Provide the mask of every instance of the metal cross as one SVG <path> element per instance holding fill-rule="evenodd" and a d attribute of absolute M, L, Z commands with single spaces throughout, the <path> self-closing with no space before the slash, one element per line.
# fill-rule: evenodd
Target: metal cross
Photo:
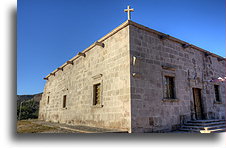
<path fill-rule="evenodd" d="M 125 8 L 124 11 L 125 12 L 127 12 L 128 16 L 128 20 L 130 20 L 131 19 L 130 12 L 134 12 L 134 9 L 132 7 L 131 9 L 129 5 L 126 10 Z"/>

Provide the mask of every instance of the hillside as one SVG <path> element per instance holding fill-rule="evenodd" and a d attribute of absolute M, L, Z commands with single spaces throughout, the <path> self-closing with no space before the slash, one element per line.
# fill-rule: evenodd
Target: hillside
<path fill-rule="evenodd" d="M 39 102 L 41 98 L 42 94 L 43 93 L 37 93 L 39 94 L 29 95 L 17 95 L 17 101 L 21 102 L 22 101 L 26 100 L 35 99 L 35 101 Z"/>
<path fill-rule="evenodd" d="M 39 103 L 40 99 L 41 101 L 42 93 L 38 93 L 40 94 L 28 95 L 17 95 L 17 118 L 18 120 L 27 119 L 34 119 L 38 118 Z"/>

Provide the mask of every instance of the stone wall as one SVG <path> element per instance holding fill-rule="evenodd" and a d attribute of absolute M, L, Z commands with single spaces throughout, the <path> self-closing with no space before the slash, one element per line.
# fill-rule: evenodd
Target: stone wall
<path fill-rule="evenodd" d="M 43 120 L 55 122 L 80 125 L 84 125 L 107 128 L 125 130 L 129 131 L 131 126 L 130 107 L 130 77 L 129 73 L 130 67 L 129 46 L 128 48 L 129 43 L 128 26 L 103 41 L 106 47 L 94 46 L 92 49 L 85 53 L 86 57 L 82 56 L 75 60 L 73 65 L 71 64 L 66 65 L 63 69 L 56 72 L 54 76 L 49 77 L 45 87 L 42 99 L 40 103 L 40 109 L 39 118 Z M 97 106 L 93 105 L 93 85 L 100 82 L 102 86 L 101 105 Z M 63 96 L 67 94 L 66 108 L 63 108 Z M 46 102 L 49 96 L 49 104 Z"/>
<path fill-rule="evenodd" d="M 206 119 L 221 118 L 225 118 L 225 83 L 218 83 L 220 86 L 220 92 L 222 103 L 215 103 L 214 84 L 204 81 L 216 77 L 216 78 L 225 76 L 225 61 L 218 61 L 217 58 L 208 55 L 191 47 L 183 48 L 182 44 L 168 39 L 160 39 L 156 33 L 141 29 L 131 24 L 130 29 L 131 71 L 131 86 L 132 132 L 163 132 L 175 129 L 182 123 L 188 120 L 191 120 L 194 109 L 194 104 L 192 88 L 201 88 L 202 96 L 203 113 Z M 164 83 L 163 79 L 165 75 L 175 76 L 175 87 L 176 99 L 164 99 Z"/>
<path fill-rule="evenodd" d="M 166 132 L 177 128 L 181 124 L 189 120 L 194 119 L 194 107 L 193 88 L 199 88 L 201 91 L 201 99 L 203 111 L 203 115 L 205 119 L 225 119 L 225 83 L 217 82 L 213 83 L 206 80 L 225 76 L 225 61 L 207 54 L 192 47 L 188 47 L 184 48 L 180 42 L 176 42 L 167 38 L 159 38 L 159 33 L 131 21 L 127 21 L 112 31 L 113 35 L 110 33 L 101 39 L 106 47 L 95 46 L 90 50 L 85 53 L 85 57 L 81 56 L 75 60 L 73 65 L 69 64 L 65 66 L 62 70 L 57 71 L 54 75 L 49 76 L 44 91 L 40 106 L 39 118 L 43 120 L 62 123 L 93 126 L 99 127 L 125 130 L 131 132 Z M 165 89 L 164 82 L 164 76 L 173 76 L 175 81 L 175 99 L 165 99 L 164 94 Z M 93 85 L 101 82 L 102 91 L 100 107 L 93 105 Z M 219 85 L 221 102 L 216 102 L 214 89 L 214 85 Z M 63 108 L 63 96 L 67 94 L 67 102 L 66 108 Z"/>

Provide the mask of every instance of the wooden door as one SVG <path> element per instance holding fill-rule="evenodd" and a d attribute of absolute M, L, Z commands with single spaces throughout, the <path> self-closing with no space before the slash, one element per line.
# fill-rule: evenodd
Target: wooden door
<path fill-rule="evenodd" d="M 203 110 L 202 106 L 201 93 L 201 89 L 195 88 L 193 88 L 193 93 L 194 103 L 195 115 L 197 120 L 199 120 L 203 119 Z"/>

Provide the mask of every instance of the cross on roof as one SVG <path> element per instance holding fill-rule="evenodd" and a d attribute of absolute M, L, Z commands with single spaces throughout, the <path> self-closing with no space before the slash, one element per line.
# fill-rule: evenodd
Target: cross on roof
<path fill-rule="evenodd" d="M 134 12 L 134 9 L 132 7 L 131 9 L 129 5 L 128 4 L 127 9 L 124 9 L 124 12 L 127 12 L 128 16 L 128 20 L 130 20 L 131 19 L 130 12 Z"/>

